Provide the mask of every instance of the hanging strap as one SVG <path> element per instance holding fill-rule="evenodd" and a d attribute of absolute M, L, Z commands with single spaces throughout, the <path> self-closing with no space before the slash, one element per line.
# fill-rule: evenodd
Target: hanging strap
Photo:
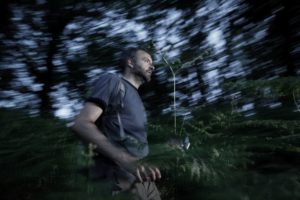
<path fill-rule="evenodd" d="M 118 122 L 119 124 L 119 128 L 121 140 L 125 139 L 125 135 L 123 126 L 120 115 L 119 111 L 117 111 Z"/>
<path fill-rule="evenodd" d="M 120 138 L 121 141 L 125 139 L 125 133 L 123 125 L 120 114 L 120 108 L 121 110 L 124 106 L 125 88 L 124 84 L 119 76 L 118 79 L 117 87 L 113 87 L 115 86 L 114 84 L 110 84 L 110 88 L 109 89 L 111 95 L 109 101 L 112 103 L 109 111 L 106 112 L 111 113 L 113 113 L 117 115 L 118 122 L 119 126 L 119 130 Z"/>

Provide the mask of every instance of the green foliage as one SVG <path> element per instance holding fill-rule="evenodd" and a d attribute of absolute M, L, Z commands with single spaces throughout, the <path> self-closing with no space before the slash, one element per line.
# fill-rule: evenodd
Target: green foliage
<path fill-rule="evenodd" d="M 88 166 L 90 158 L 83 152 L 83 148 L 78 144 L 78 140 L 73 137 L 72 133 L 66 128 L 62 122 L 52 119 L 44 119 L 37 117 L 31 117 L 19 110 L 12 110 L 0 109 L 0 116 L 1 133 L 0 138 L 1 147 L 0 152 L 0 167 L 1 165 L 0 175 L 1 199 L 5 200 L 18 199 L 97 199 L 102 196 L 104 199 L 110 199 L 103 196 L 105 194 L 109 196 L 107 188 L 105 184 L 92 182 L 88 177 L 79 172 L 81 168 Z"/>
<path fill-rule="evenodd" d="M 159 51 L 157 52 L 160 53 L 162 57 L 162 59 L 165 65 L 172 71 L 173 75 L 177 74 L 181 70 L 185 68 L 187 68 L 195 66 L 197 62 L 200 62 L 204 60 L 204 59 L 212 54 L 212 49 L 206 49 L 198 55 L 194 57 L 192 57 L 185 61 L 183 61 L 179 58 L 175 59 L 176 60 L 168 61 L 168 60 L 165 55 L 161 54 L 163 53 Z"/>
<path fill-rule="evenodd" d="M 184 63 L 183 64 L 179 57 L 174 61 L 171 64 L 162 53 L 162 52 L 158 50 L 158 52 L 162 57 L 162 59 L 164 63 L 169 69 L 171 71 L 173 82 L 173 106 L 174 124 L 174 134 L 177 135 L 177 119 L 176 92 L 176 74 L 181 70 L 185 68 L 191 67 L 196 64 L 196 62 L 202 61 L 204 57 L 205 57 L 211 54 L 211 49 L 208 49 L 196 57 Z"/>
<path fill-rule="evenodd" d="M 299 179 L 300 131 L 299 121 L 292 118 L 283 120 L 272 119 L 275 110 L 261 120 L 260 116 L 245 119 L 241 114 L 231 111 L 231 107 L 226 105 L 200 107 L 193 111 L 193 118 L 187 120 L 183 127 L 183 133 L 189 135 L 191 143 L 190 149 L 184 151 L 176 146 L 170 146 L 167 142 L 173 135 L 173 122 L 169 115 L 149 120 L 149 138 L 151 154 L 141 161 L 158 166 L 162 172 L 162 179 L 157 183 L 164 199 L 253 199 L 257 200 L 274 199 L 296 199 L 300 197 L 299 191 L 300 187 Z M 92 164 L 91 154 L 91 147 L 84 150 L 62 123 L 56 120 L 31 117 L 17 110 L 8 110 L 2 109 L 0 113 L 2 130 L 1 137 L 1 170 L 0 174 L 3 199 L 112 199 L 109 195 L 109 184 L 102 182 L 95 182 L 90 179 L 89 172 L 79 173 L 79 169 L 86 168 Z M 290 110 L 286 110 L 286 115 L 293 114 Z M 116 199 L 126 199 L 126 196 L 120 196 Z M 277 112 L 282 113 L 279 108 Z"/>
<path fill-rule="evenodd" d="M 172 148 L 166 144 L 167 138 L 172 137 L 170 121 L 163 118 L 160 118 L 153 121 L 150 127 L 150 134 L 149 139 L 157 143 L 152 148 L 152 154 L 144 161 L 154 163 L 163 170 L 164 178 L 159 184 L 163 191 L 166 199 L 282 199 L 299 198 L 300 194 L 297 192 L 300 188 L 299 179 L 299 159 L 300 153 L 299 149 L 300 139 L 299 135 L 300 131 L 299 121 L 293 120 L 276 120 L 272 119 L 272 114 L 264 119 L 250 119 L 230 110 L 230 106 L 218 106 L 214 105 L 210 107 L 204 107 L 193 112 L 194 119 L 187 121 L 183 131 L 190 136 L 191 147 L 188 151 L 183 151 L 178 148 Z M 285 110 L 292 116 L 291 111 Z M 158 142 L 166 141 L 162 144 Z"/>
<path fill-rule="evenodd" d="M 42 190 L 46 190 L 49 185 L 61 187 L 59 179 L 62 179 L 67 170 L 65 166 L 71 164 L 72 156 L 70 151 L 72 148 L 70 141 L 70 136 L 66 135 L 61 123 L 57 121 L 49 121 L 36 118 L 31 118 L 17 110 L 5 110 L 1 109 L 0 115 L 2 131 L 1 132 L 1 149 L 0 153 L 1 159 L 1 170 L 0 174 L 1 180 L 1 187 L 5 193 L 3 194 L 4 199 L 27 199 L 32 197 L 36 191 Z"/>

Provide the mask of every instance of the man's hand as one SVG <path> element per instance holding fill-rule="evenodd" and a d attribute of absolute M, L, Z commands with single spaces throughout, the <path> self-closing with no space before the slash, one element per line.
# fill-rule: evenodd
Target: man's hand
<path fill-rule="evenodd" d="M 145 164 L 138 164 L 138 159 L 135 157 L 126 154 L 122 156 L 123 160 L 124 161 L 118 164 L 121 166 L 136 177 L 139 182 L 150 181 L 155 181 L 159 179 L 161 179 L 161 174 L 160 170 L 156 167 Z"/>
<path fill-rule="evenodd" d="M 160 171 L 157 167 L 144 165 L 139 165 L 136 170 L 136 176 L 140 182 L 149 181 L 155 181 L 159 179 L 161 179 L 161 175 Z"/>

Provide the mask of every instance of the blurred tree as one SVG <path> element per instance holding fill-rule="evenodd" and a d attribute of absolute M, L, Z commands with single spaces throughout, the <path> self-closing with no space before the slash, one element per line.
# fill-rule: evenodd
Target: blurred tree
<path fill-rule="evenodd" d="M 116 65 L 118 53 L 123 47 L 141 41 L 157 41 L 156 30 L 162 26 L 154 22 L 164 22 L 167 12 L 172 18 L 172 10 L 176 9 L 178 13 L 183 13 L 184 20 L 191 20 L 197 9 L 202 4 L 193 2 L 189 6 L 181 1 L 173 1 L 160 4 L 155 0 L 151 4 L 139 2 L 124 3 L 120 2 L 85 2 L 73 0 L 75 1 L 5 1 L 3 9 L 7 13 L 2 19 L 7 22 L 11 20 L 13 29 L 9 37 L 4 41 L 3 48 L 7 49 L 7 55 L 1 57 L 6 73 L 13 72 L 15 79 L 1 79 L 8 84 L 2 84 L 4 90 L 12 90 L 13 94 L 4 93 L 0 96 L 9 100 L 29 95 L 22 104 L 38 110 L 42 114 L 49 114 L 53 113 L 57 99 L 62 95 L 60 91 L 65 87 L 70 98 L 78 98 L 78 92 L 83 95 L 86 90 L 88 76 L 89 72 L 99 66 L 106 66 L 110 67 Z M 191 30 L 198 24 L 189 23 L 185 25 L 182 20 L 180 30 L 182 35 L 192 35 L 191 42 L 196 42 L 197 37 Z M 135 24 L 141 26 L 140 23 L 144 23 L 144 37 L 134 29 Z M 156 4 L 161 6 L 162 12 L 149 13 L 156 8 Z M 123 26 L 130 26 L 128 31 L 121 30 Z M 26 99 L 31 99 L 34 104 L 25 103 Z M 191 51 L 187 44 L 185 49 Z M 172 27 L 166 27 L 168 31 L 176 25 Z M 197 43 L 192 48 L 197 49 Z M 161 82 L 161 86 L 166 85 Z"/>
<path fill-rule="evenodd" d="M 278 76 L 297 75 L 299 66 L 297 49 L 299 45 L 299 39 L 297 33 L 299 20 L 297 2 L 286 3 L 279 0 L 266 2 L 262 4 L 252 1 L 231 0 L 227 1 L 183 1 L 179 0 L 165 1 L 152 0 L 148 2 L 140 1 L 120 2 L 102 1 L 90 1 L 86 2 L 78 0 L 64 1 L 14 1 L 1 1 L 1 36 L 3 40 L 0 46 L 1 72 L 6 77 L 1 79 L 1 97 L 11 105 L 33 109 L 37 112 L 51 114 L 63 106 L 76 109 L 80 102 L 73 99 L 82 99 L 93 79 L 104 70 L 114 70 L 118 62 L 119 51 L 124 47 L 138 43 L 153 43 L 156 49 L 157 71 L 153 82 L 148 86 L 154 89 L 151 94 L 146 86 L 142 91 L 148 106 L 157 114 L 162 109 L 171 105 L 172 85 L 171 77 L 161 58 L 163 54 L 172 64 L 176 59 L 182 64 L 193 59 L 206 50 L 213 48 L 212 53 L 178 74 L 178 104 L 186 106 L 191 106 L 218 101 L 219 97 L 222 93 L 220 86 L 227 80 L 269 78 Z M 285 28 L 277 28 L 280 24 L 284 24 Z M 163 94 L 159 100 L 156 94 Z"/>

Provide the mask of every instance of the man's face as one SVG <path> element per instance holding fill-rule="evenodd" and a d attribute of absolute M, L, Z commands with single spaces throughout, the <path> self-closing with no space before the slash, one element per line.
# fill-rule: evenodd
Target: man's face
<path fill-rule="evenodd" d="M 138 50 L 134 59 L 132 59 L 133 61 L 133 73 L 135 73 L 137 75 L 142 77 L 145 81 L 150 82 L 152 73 L 154 70 L 155 69 L 153 65 L 151 56 L 146 52 L 141 50 Z"/>

